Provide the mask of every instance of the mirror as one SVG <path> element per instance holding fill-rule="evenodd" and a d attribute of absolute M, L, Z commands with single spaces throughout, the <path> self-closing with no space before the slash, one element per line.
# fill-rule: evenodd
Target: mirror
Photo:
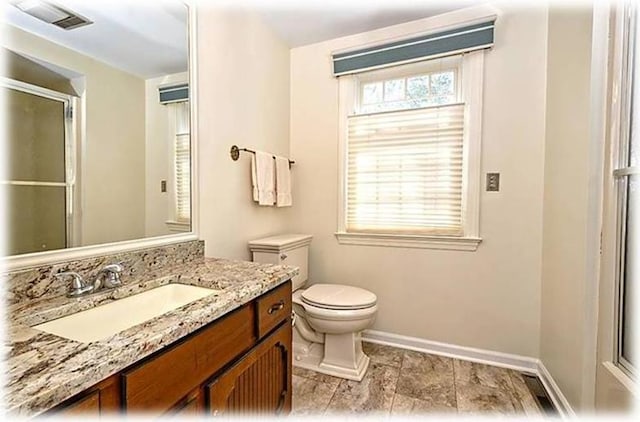
<path fill-rule="evenodd" d="M 0 178 L 0 187 L 6 206 L 4 256 L 16 255 L 191 232 L 191 163 L 188 31 L 188 8 L 182 1 L 130 2 L 89 2 L 82 0 L 12 0 L 4 9 L 2 52 L 6 65 L 0 83 L 7 125 L 2 147 L 6 158 Z"/>

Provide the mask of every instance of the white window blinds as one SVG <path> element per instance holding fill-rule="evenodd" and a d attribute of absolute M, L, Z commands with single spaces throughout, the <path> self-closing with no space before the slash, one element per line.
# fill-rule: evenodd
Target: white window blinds
<path fill-rule="evenodd" d="M 463 232 L 463 158 L 464 104 L 454 104 L 393 112 L 348 116 L 346 228 L 348 232 L 363 232 L 461 236 Z"/>
<path fill-rule="evenodd" d="M 174 161 L 175 177 L 175 201 L 176 207 L 175 211 L 177 221 L 189 221 L 191 213 L 190 210 L 190 146 L 189 113 L 189 102 L 180 102 L 172 105 L 175 110 L 176 133 Z"/>

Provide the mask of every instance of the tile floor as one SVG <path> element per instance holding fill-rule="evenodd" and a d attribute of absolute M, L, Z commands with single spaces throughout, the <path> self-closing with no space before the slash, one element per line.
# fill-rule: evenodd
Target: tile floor
<path fill-rule="evenodd" d="M 361 414 L 365 412 L 370 414 L 391 415 L 458 413 L 516 414 L 532 416 L 543 416 L 542 412 L 536 400 L 526 386 L 523 378 L 517 371 L 369 343 L 363 343 L 364 352 L 372 359 L 367 373 L 361 382 L 346 380 L 295 367 L 293 373 L 293 415 L 344 414 Z"/>

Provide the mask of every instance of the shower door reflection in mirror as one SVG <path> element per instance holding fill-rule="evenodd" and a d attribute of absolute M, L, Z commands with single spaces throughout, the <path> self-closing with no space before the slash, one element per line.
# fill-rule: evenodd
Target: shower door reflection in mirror
<path fill-rule="evenodd" d="M 8 113 L 6 122 L 8 163 L 2 186 L 4 196 L 7 200 L 7 234 L 8 254 L 12 255 L 30 252 L 66 248 L 73 236 L 73 174 L 72 161 L 67 159 L 68 154 L 72 154 L 69 132 L 71 125 L 70 109 L 75 99 L 71 96 L 35 86 L 7 81 L 3 83 L 1 95 L 5 99 Z"/>

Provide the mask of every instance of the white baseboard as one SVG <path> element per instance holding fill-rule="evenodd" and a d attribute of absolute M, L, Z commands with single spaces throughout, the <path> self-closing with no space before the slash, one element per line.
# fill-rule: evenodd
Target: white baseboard
<path fill-rule="evenodd" d="M 576 415 L 573 409 L 548 370 L 540 360 L 538 360 L 539 364 L 538 365 L 537 374 L 545 389 L 548 393 L 551 400 L 563 417 L 575 417 Z"/>
<path fill-rule="evenodd" d="M 575 414 L 568 402 L 549 372 L 541 361 L 536 358 L 476 348 L 467 347 L 406 336 L 374 330 L 365 330 L 362 334 L 362 339 L 367 342 L 382 344 L 404 349 L 416 351 L 468 361 L 502 367 L 532 374 L 538 376 L 549 395 L 551 400 L 562 417 L 573 417 Z"/>

